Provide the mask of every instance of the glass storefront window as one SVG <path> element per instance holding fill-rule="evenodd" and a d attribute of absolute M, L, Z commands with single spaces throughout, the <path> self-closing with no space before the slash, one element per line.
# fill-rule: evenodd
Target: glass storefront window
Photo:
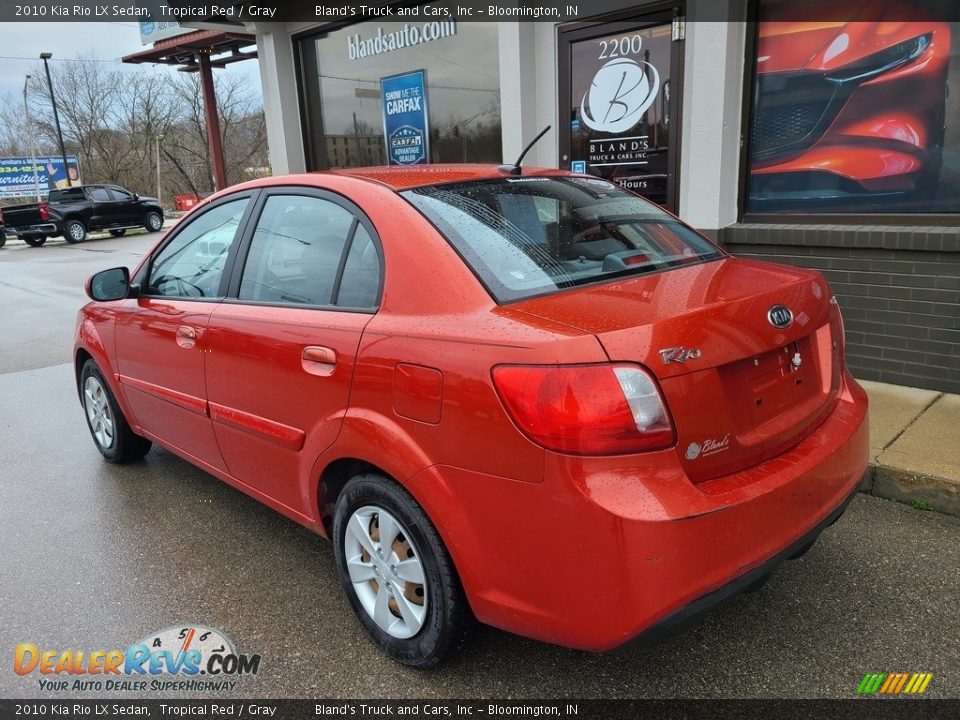
<path fill-rule="evenodd" d="M 836 0 L 848 8 L 832 14 L 850 21 L 804 22 L 800 3 L 777 0 L 760 1 L 750 128 L 750 170 L 746 211 L 757 213 L 949 213 L 960 209 L 960 24 L 941 21 L 928 3 L 912 0 L 911 22 L 902 22 L 903 6 L 865 4 L 857 0 Z"/>
<path fill-rule="evenodd" d="M 303 99 L 307 124 L 308 164 L 312 170 L 387 164 L 391 143 L 414 140 L 426 144 L 424 162 L 500 162 L 502 154 L 499 69 L 498 24 L 448 21 L 431 22 L 420 16 L 405 22 L 363 23 L 299 40 Z M 423 69 L 423 96 L 418 88 L 408 88 L 409 107 L 419 109 L 422 99 L 427 118 L 404 128 L 397 141 L 393 127 L 385 137 L 384 98 L 380 96 L 382 79 Z M 417 153 L 394 153 L 393 158 L 418 158 Z"/>

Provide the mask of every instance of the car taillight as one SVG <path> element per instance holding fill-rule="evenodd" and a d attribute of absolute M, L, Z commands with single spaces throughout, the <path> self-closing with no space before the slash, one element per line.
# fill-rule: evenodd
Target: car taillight
<path fill-rule="evenodd" d="M 39 204 L 39 216 L 42 221 L 49 221 L 49 213 L 48 208 L 46 204 Z"/>
<path fill-rule="evenodd" d="M 493 369 L 494 384 L 509 414 L 521 430 L 534 441 L 548 449 L 564 453 L 584 455 L 608 455 L 633 453 L 667 448 L 675 444 L 675 432 L 665 404 L 653 379 L 641 367 L 625 364 L 521 366 L 499 366 Z"/>

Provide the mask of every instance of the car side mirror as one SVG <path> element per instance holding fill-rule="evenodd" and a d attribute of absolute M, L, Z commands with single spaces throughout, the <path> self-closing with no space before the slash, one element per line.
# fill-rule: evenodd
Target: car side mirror
<path fill-rule="evenodd" d="M 139 286 L 130 284 L 129 271 L 127 267 L 116 267 L 96 273 L 89 278 L 85 285 L 86 294 L 93 300 L 103 302 L 119 300 L 129 297 L 136 297 Z"/>
<path fill-rule="evenodd" d="M 133 193 L 133 197 L 135 201 L 138 201 L 140 198 L 139 194 L 137 193 Z"/>

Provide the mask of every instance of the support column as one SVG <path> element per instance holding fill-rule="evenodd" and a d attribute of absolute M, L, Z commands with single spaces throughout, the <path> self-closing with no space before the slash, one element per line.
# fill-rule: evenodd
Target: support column
<path fill-rule="evenodd" d="M 536 128 L 536 73 L 534 51 L 534 23 L 522 22 L 501 22 L 499 26 L 499 63 L 501 106 L 503 163 L 513 163 L 527 143 L 534 138 L 541 128 Z M 534 157 L 532 152 L 525 162 L 532 163 Z M 551 142 L 551 137 L 544 137 L 541 142 Z"/>
<path fill-rule="evenodd" d="M 741 22 L 699 22 L 687 22 L 681 135 L 682 139 L 680 178 L 679 216 L 694 226 L 711 233 L 736 222 L 742 125 L 742 92 L 744 68 L 745 25 Z M 705 0 L 693 0 L 688 6 L 688 13 L 693 14 L 692 6 Z"/>
<path fill-rule="evenodd" d="M 290 31 L 286 23 L 256 23 L 254 27 L 256 34 L 269 153 L 272 173 L 276 175 L 306 172 L 306 155 L 301 128 L 299 99 L 297 89 L 294 55 Z"/>
<path fill-rule="evenodd" d="M 205 116 L 208 140 L 208 146 L 213 168 L 213 177 L 215 190 L 218 191 L 227 187 L 227 180 L 224 156 L 221 137 L 218 111 L 212 73 L 209 56 L 201 52 L 199 59 L 200 73 L 204 104 Z"/>

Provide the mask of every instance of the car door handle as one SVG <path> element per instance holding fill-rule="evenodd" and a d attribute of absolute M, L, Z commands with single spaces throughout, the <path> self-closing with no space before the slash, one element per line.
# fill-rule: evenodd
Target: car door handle
<path fill-rule="evenodd" d="M 178 326 L 175 333 L 177 345 L 185 349 L 193 349 L 196 345 L 198 334 L 196 329 L 190 326 Z"/>
<path fill-rule="evenodd" d="M 334 350 L 330 348 L 321 346 L 308 346 L 303 349 L 301 363 L 304 370 L 309 374 L 326 377 L 332 375 L 335 369 L 336 363 L 336 354 Z"/>

